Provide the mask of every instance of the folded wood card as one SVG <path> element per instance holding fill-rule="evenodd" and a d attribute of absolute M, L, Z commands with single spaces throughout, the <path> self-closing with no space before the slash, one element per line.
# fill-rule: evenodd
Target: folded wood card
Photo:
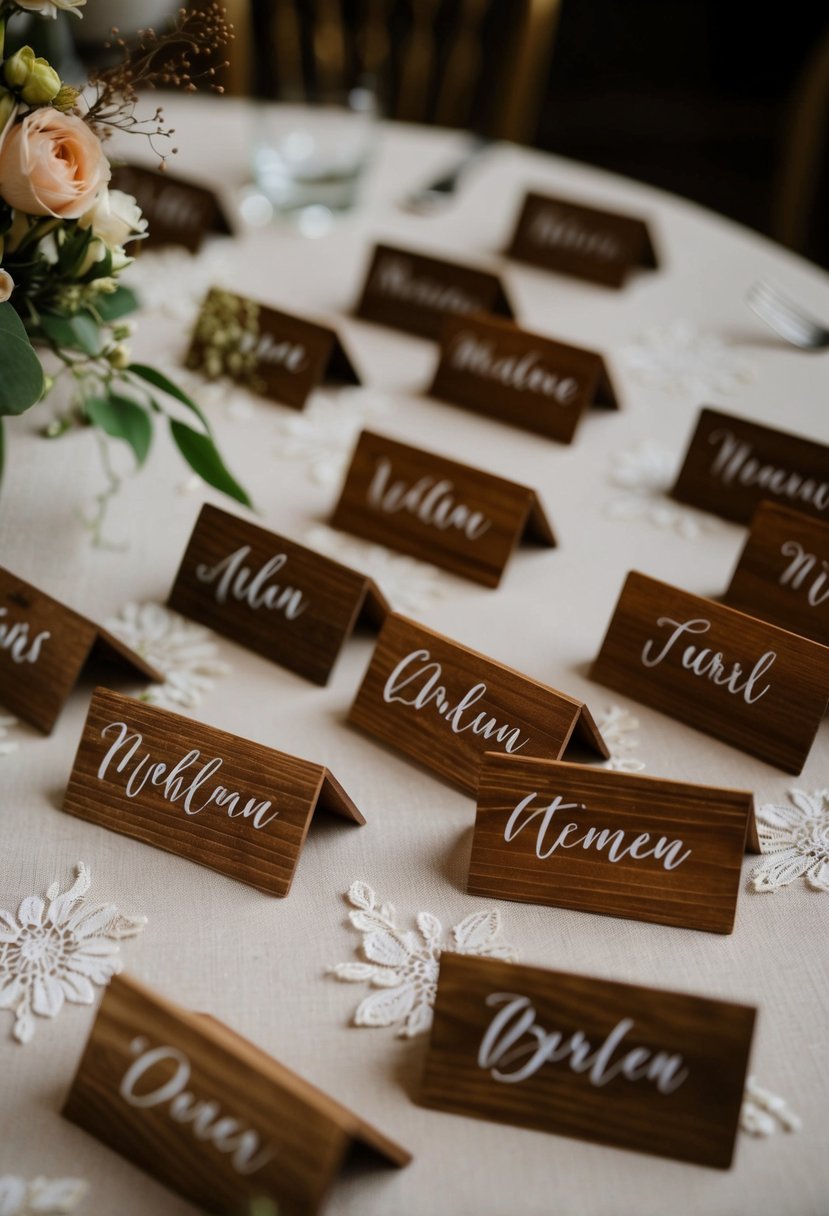
<path fill-rule="evenodd" d="M 64 1116 L 201 1209 L 217 1213 L 246 1212 L 255 1199 L 272 1199 L 280 1216 L 317 1216 L 349 1153 L 359 1145 L 378 1163 L 402 1168 L 412 1156 L 379 1130 L 212 1017 L 185 1010 L 131 978 L 119 974 L 108 986 L 62 1112 Z"/>
<path fill-rule="evenodd" d="M 202 508 L 189 541 L 168 600 L 170 607 L 318 684 L 325 684 L 344 643 L 360 618 L 379 627 L 390 608 L 373 580 L 327 557 L 206 503 Z"/>
<path fill-rule="evenodd" d="M 167 172 L 162 172 L 134 164 L 121 164 L 113 167 L 110 186 L 134 196 L 147 222 L 147 238 L 140 243 L 147 248 L 158 248 L 164 245 L 180 245 L 195 253 L 210 232 L 230 234 L 232 230 L 218 198 L 210 189 Z"/>
<path fill-rule="evenodd" d="M 63 810 L 84 820 L 201 864 L 273 896 L 287 896 L 312 818 L 316 809 L 330 811 L 359 826 L 366 821 L 328 769 L 159 708 L 98 688 L 93 697 L 63 803 Z"/>

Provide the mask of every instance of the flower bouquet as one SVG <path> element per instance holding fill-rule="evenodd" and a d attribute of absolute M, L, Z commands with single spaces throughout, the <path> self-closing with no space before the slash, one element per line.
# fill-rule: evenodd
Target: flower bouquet
<path fill-rule="evenodd" d="M 3 416 L 20 415 L 45 398 L 59 379 L 71 383 L 69 412 L 45 432 L 54 436 L 75 425 L 96 427 L 104 449 L 107 435 L 128 443 L 140 467 L 150 448 L 154 418 L 166 417 L 173 440 L 187 463 L 209 484 L 247 505 L 249 498 L 224 465 L 204 415 L 194 401 L 165 376 L 145 364 L 132 362 L 125 341 L 132 329 L 124 319 L 138 304 L 132 293 L 117 280 L 132 259 L 126 248 L 146 234 L 147 223 L 132 196 L 108 187 L 111 171 L 103 142 L 114 129 L 143 134 L 151 140 L 169 137 L 160 108 L 146 121 L 135 115 L 141 86 L 180 85 L 193 92 L 201 81 L 216 89 L 214 55 L 233 36 L 222 9 L 212 2 L 193 12 L 181 9 L 173 29 L 163 35 L 141 30 L 133 47 L 112 32 L 116 64 L 92 75 L 82 91 L 63 82 L 52 65 L 26 45 L 4 56 L 6 26 L 20 11 L 56 18 L 59 9 L 79 16 L 85 0 L 0 0 L 0 473 L 4 462 Z"/>

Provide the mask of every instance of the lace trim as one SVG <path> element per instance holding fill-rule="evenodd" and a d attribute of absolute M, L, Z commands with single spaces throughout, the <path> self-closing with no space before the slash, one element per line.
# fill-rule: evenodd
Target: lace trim
<path fill-rule="evenodd" d="M 41 1176 L 29 1181 L 17 1176 L 5 1175 L 0 1177 L 0 1216 L 60 1216 L 75 1209 L 87 1192 L 89 1186 L 84 1180 L 76 1178 L 47 1179 Z"/>
<path fill-rule="evenodd" d="M 316 525 L 306 533 L 306 542 L 310 547 L 360 571 L 374 580 L 395 610 L 418 614 L 446 596 L 446 585 L 441 579 L 441 573 L 435 567 L 377 545 L 356 539 L 323 525 Z"/>
<path fill-rule="evenodd" d="M 612 705 L 596 718 L 596 723 L 611 753 L 610 759 L 604 763 L 603 767 L 612 770 L 632 773 L 642 771 L 646 766 L 644 762 L 631 753 L 639 747 L 639 740 L 630 736 L 639 729 L 639 721 L 629 711 L 618 705 Z"/>
<path fill-rule="evenodd" d="M 627 369 L 643 384 L 660 389 L 674 396 L 688 396 L 700 400 L 710 394 L 728 394 L 754 380 L 754 368 L 742 354 L 738 354 L 730 344 L 717 335 L 700 331 L 686 321 L 677 320 L 665 327 L 652 327 L 644 331 L 636 340 L 620 350 L 620 357 Z"/>
<path fill-rule="evenodd" d="M 609 476 L 609 481 L 621 491 L 605 504 L 605 514 L 612 519 L 625 522 L 641 520 L 661 529 L 671 530 L 687 539 L 694 539 L 705 533 L 716 532 L 722 527 L 716 518 L 674 502 L 667 496 L 675 480 L 678 464 L 676 453 L 650 439 L 617 455 Z"/>
<path fill-rule="evenodd" d="M 763 857 L 750 874 L 749 883 L 753 890 L 760 892 L 774 891 L 802 877 L 815 890 L 829 893 L 829 789 L 819 789 L 810 793 L 795 789 L 787 793 L 792 804 L 764 804 L 756 813 L 758 832 Z"/>
<path fill-rule="evenodd" d="M 789 1107 L 784 1099 L 760 1087 L 752 1075 L 747 1078 L 740 1118 L 740 1130 L 756 1137 L 768 1137 L 780 1130 L 791 1133 L 799 1131 L 802 1126 L 802 1121 Z"/>

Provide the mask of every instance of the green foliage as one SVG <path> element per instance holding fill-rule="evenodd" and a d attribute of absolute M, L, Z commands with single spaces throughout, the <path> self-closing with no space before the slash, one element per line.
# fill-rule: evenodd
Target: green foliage
<path fill-rule="evenodd" d="M 84 403 L 85 412 L 90 421 L 112 437 L 122 439 L 132 448 L 138 466 L 143 465 L 149 451 L 152 438 L 152 421 L 145 408 L 133 400 L 110 391 L 104 396 L 87 399 Z"/>
<path fill-rule="evenodd" d="M 2 370 L 0 377 L 0 416 L 22 414 L 40 399 L 44 390 L 44 377 L 42 367 L 22 323 L 10 303 L 5 302 L 0 305 L 0 366 Z"/>
<path fill-rule="evenodd" d="M 49 342 L 56 348 L 63 348 L 80 352 L 94 358 L 102 352 L 103 340 L 99 323 L 87 312 L 79 312 L 69 316 L 60 316 L 55 314 L 43 313 L 40 317 L 39 327 Z"/>
<path fill-rule="evenodd" d="M 252 505 L 247 493 L 234 479 L 225 466 L 211 436 L 195 430 L 186 424 L 170 417 L 170 428 L 172 436 L 181 454 L 193 470 L 206 482 L 246 506 Z"/>

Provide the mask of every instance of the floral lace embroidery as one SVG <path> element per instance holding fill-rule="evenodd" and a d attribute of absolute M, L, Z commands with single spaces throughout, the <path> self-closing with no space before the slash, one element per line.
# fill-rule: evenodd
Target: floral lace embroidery
<path fill-rule="evenodd" d="M 788 791 L 792 805 L 765 804 L 756 812 L 759 840 L 764 857 L 750 874 L 750 884 L 756 892 L 773 891 L 801 877 L 814 889 L 829 893 L 829 788 L 808 793 L 800 790 Z"/>
<path fill-rule="evenodd" d="M 621 361 L 642 384 L 658 388 L 674 396 L 687 395 L 696 399 L 711 394 L 727 394 L 752 381 L 755 375 L 751 364 L 728 343 L 715 334 L 701 332 L 685 321 L 676 321 L 666 327 L 652 327 L 644 331 L 636 341 L 620 350 Z"/>
<path fill-rule="evenodd" d="M 281 459 L 297 461 L 305 465 L 308 476 L 319 485 L 330 486 L 343 477 L 356 440 L 367 421 L 388 412 L 387 398 L 363 388 L 346 388 L 334 390 L 317 390 L 302 412 L 286 410 L 276 425 L 280 439 L 275 455 Z"/>
<path fill-rule="evenodd" d="M 14 753 L 18 750 L 18 744 L 15 740 L 7 738 L 9 731 L 18 725 L 17 719 L 9 715 L 0 714 L 0 757 Z M 2 1209 L 0 1209 L 0 1216 L 2 1216 Z"/>
<path fill-rule="evenodd" d="M 740 1129 L 755 1137 L 767 1137 L 774 1134 L 780 1129 L 789 1132 L 798 1132 L 802 1125 L 801 1119 L 790 1109 L 784 1099 L 760 1087 L 752 1075 L 747 1078 L 740 1118 Z"/>
<path fill-rule="evenodd" d="M 454 952 L 516 961 L 518 954 L 512 946 L 495 942 L 501 929 L 498 909 L 472 913 L 453 928 L 451 942 L 441 944 L 442 924 L 432 913 L 419 912 L 416 919 L 418 933 L 397 928 L 394 907 L 388 903 L 378 907 L 376 894 L 368 884 L 356 880 L 349 889 L 346 899 L 356 910 L 349 913 L 350 922 L 363 934 L 363 951 L 368 962 L 343 963 L 328 968 L 326 972 L 343 981 L 368 983 L 381 990 L 364 998 L 355 1010 L 354 1025 L 377 1027 L 403 1023 L 397 1033 L 404 1038 L 427 1032 L 431 1027 L 441 951 L 445 948 Z"/>
<path fill-rule="evenodd" d="M 200 704 L 203 694 L 212 689 L 216 678 L 226 675 L 231 668 L 216 658 L 217 648 L 211 632 L 161 605 L 150 602 L 142 604 L 128 603 L 118 616 L 107 621 L 106 628 L 163 673 L 165 677 L 164 685 L 152 685 L 142 693 L 140 700 L 155 704 L 193 709 Z"/>
<path fill-rule="evenodd" d="M 611 705 L 597 718 L 596 723 L 611 753 L 610 759 L 603 764 L 606 769 L 631 773 L 642 771 L 646 763 L 631 754 L 639 745 L 639 740 L 629 736 L 639 729 L 639 721 L 627 710 L 617 705 Z"/>
<path fill-rule="evenodd" d="M 418 614 L 446 595 L 446 587 L 437 568 L 404 555 L 398 554 L 384 547 L 353 538 L 324 525 L 315 525 L 306 534 L 306 541 L 309 546 L 371 577 L 378 585 L 395 610 Z"/>
<path fill-rule="evenodd" d="M 667 495 L 675 480 L 677 469 L 677 455 L 655 441 L 647 439 L 635 448 L 619 453 L 610 475 L 610 482 L 622 492 L 605 504 L 605 512 L 610 518 L 621 521 L 644 520 L 659 528 L 669 529 L 688 539 L 693 539 L 705 532 L 716 532 L 721 526 L 715 518 L 672 501 Z"/>
<path fill-rule="evenodd" d="M 0 908 L 0 1009 L 9 1009 L 15 1013 L 14 1036 L 21 1043 L 29 1042 L 36 1031 L 33 1014 L 55 1018 L 67 1000 L 73 1003 L 90 1004 L 94 998 L 93 984 L 106 985 L 112 976 L 121 970 L 118 940 L 136 935 L 146 923 L 146 917 L 126 917 L 112 904 L 89 906 L 83 898 L 91 887 L 91 876 L 85 863 L 78 863 L 75 884 L 62 894 L 56 881 L 47 890 L 48 905 L 36 894 L 22 900 L 16 917 Z"/>
<path fill-rule="evenodd" d="M 0 1216 L 60 1216 L 75 1209 L 88 1190 L 87 1182 L 76 1178 L 49 1179 L 38 1177 L 31 1181 L 12 1175 L 0 1176 Z"/>

